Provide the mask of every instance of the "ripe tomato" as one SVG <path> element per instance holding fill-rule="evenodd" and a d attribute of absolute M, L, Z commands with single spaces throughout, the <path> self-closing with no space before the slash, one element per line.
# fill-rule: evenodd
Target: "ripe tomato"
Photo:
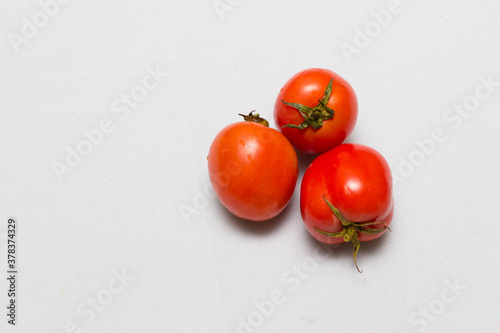
<path fill-rule="evenodd" d="M 303 153 L 319 154 L 327 151 L 344 142 L 353 130 L 357 119 L 358 105 L 356 96 L 350 84 L 336 73 L 326 69 L 313 68 L 301 71 L 288 80 L 280 91 L 276 100 L 274 110 L 274 116 L 275 122 L 285 136 L 297 149 Z"/>
<path fill-rule="evenodd" d="M 316 158 L 307 169 L 302 180 L 300 203 L 302 217 L 309 233 L 318 241 L 329 244 L 335 244 L 345 242 L 351 242 L 354 248 L 353 255 L 356 266 L 356 256 L 360 246 L 360 241 L 370 241 L 383 235 L 391 222 L 393 214 L 393 205 L 392 175 L 389 167 L 382 155 L 372 148 L 358 144 L 342 144 Z"/>
<path fill-rule="evenodd" d="M 296 153 L 292 146 L 280 132 L 266 126 L 266 121 L 251 112 L 249 116 L 244 116 L 247 121 L 240 122 L 229 125 L 218 133 L 211 145 L 208 156 L 208 164 L 210 180 L 220 201 L 230 212 L 239 217 L 247 220 L 260 221 L 271 219 L 280 213 L 289 202 L 294 191 L 298 174 L 298 163 Z"/>

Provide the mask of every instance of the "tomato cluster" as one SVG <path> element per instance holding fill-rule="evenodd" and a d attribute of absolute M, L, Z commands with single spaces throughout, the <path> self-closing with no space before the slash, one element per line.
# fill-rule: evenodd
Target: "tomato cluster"
<path fill-rule="evenodd" d="M 220 131 L 213 141 L 208 154 L 208 164 L 210 180 L 221 203 L 233 214 L 246 220 L 263 221 L 273 218 L 285 208 L 293 195 L 298 175 L 297 155 L 293 147 L 302 153 L 319 154 L 305 171 L 300 188 L 300 208 L 302 218 L 309 233 L 318 241 L 328 244 L 352 242 L 354 261 L 357 269 L 356 258 L 361 242 L 376 239 L 386 232 L 391 222 L 394 208 L 391 171 L 384 157 L 374 149 L 360 144 L 344 142 L 354 129 L 358 112 L 357 98 L 351 85 L 336 73 L 325 69 L 308 69 L 298 73 L 288 80 L 279 92 L 274 108 L 274 120 L 280 131 L 268 127 L 269 123 L 257 114 L 243 115 L 245 121 L 229 125 Z"/>

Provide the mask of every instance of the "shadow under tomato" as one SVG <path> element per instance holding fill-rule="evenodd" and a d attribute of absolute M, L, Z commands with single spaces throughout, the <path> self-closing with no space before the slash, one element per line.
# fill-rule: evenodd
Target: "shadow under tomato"
<path fill-rule="evenodd" d="M 320 156 L 316 154 L 304 154 L 295 149 L 295 150 L 297 154 L 299 170 L 299 177 L 297 185 L 298 186 L 300 187 L 300 183 L 301 177 L 304 173 L 308 167 L 316 157 Z"/>
<path fill-rule="evenodd" d="M 294 210 L 292 207 L 298 193 L 297 190 L 292 197 L 289 203 L 282 212 L 275 217 L 269 220 L 263 221 L 252 221 L 240 218 L 234 215 L 228 210 L 219 202 L 219 207 L 224 217 L 224 222 L 230 223 L 235 228 L 242 232 L 249 233 L 258 236 L 263 236 L 274 232 L 284 225 L 286 220 L 290 220 L 294 213 L 300 214 L 300 212 L 293 212 Z"/>

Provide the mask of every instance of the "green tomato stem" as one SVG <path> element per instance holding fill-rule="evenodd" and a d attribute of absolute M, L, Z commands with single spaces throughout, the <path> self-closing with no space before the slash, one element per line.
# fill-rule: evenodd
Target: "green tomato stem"
<path fill-rule="evenodd" d="M 298 110 L 301 115 L 305 120 L 299 125 L 288 124 L 281 127 L 295 128 L 300 129 L 304 129 L 308 127 L 311 127 L 316 130 L 322 127 L 324 121 L 333 118 L 334 114 L 334 110 L 327 106 L 329 100 L 331 96 L 333 79 L 331 79 L 328 84 L 325 90 L 323 98 L 318 101 L 319 103 L 314 107 L 310 107 L 297 103 L 289 103 L 282 100 L 284 104 L 292 107 Z"/>
<path fill-rule="evenodd" d="M 258 123 L 267 127 L 269 127 L 269 123 L 266 119 L 259 117 L 261 116 L 257 113 L 254 114 L 255 110 L 253 110 L 247 115 L 241 114 L 237 114 L 243 117 L 245 121 L 253 122 Z"/>
<path fill-rule="evenodd" d="M 328 237 L 342 237 L 345 242 L 351 242 L 353 246 L 353 256 L 355 265 L 359 273 L 362 273 L 357 264 L 357 256 L 360 246 L 360 242 L 358 238 L 358 232 L 368 234 L 377 234 L 387 230 L 391 231 L 386 223 L 382 221 L 366 222 L 353 222 L 346 219 L 340 211 L 327 200 L 323 193 L 323 198 L 325 202 L 328 206 L 334 215 L 341 223 L 343 227 L 342 231 L 336 232 L 327 232 L 319 229 L 315 227 L 314 230 Z M 376 224 L 383 224 L 386 226 L 383 228 L 364 228 L 367 226 L 373 225 Z"/>

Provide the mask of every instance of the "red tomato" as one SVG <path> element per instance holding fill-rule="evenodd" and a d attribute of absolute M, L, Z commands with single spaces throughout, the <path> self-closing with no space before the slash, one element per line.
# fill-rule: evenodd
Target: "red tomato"
<path fill-rule="evenodd" d="M 356 265 L 356 257 L 361 241 L 370 241 L 383 235 L 391 222 L 393 214 L 393 205 L 392 175 L 389 167 L 382 155 L 372 148 L 358 144 L 342 144 L 316 158 L 307 169 L 302 180 L 300 203 L 302 217 L 309 233 L 318 241 L 329 244 L 335 244 L 345 242 L 351 242 L 354 247 L 354 260 Z"/>
<path fill-rule="evenodd" d="M 313 68 L 301 71 L 288 80 L 280 91 L 276 100 L 274 110 L 274 116 L 275 122 L 285 136 L 297 149 L 303 153 L 319 154 L 327 151 L 342 143 L 352 132 L 356 123 L 358 108 L 357 98 L 350 84 L 337 74 L 329 70 Z"/>
<path fill-rule="evenodd" d="M 208 164 L 210 180 L 220 201 L 230 212 L 239 217 L 247 220 L 260 221 L 271 219 L 280 213 L 289 202 L 294 191 L 298 174 L 298 163 L 296 153 L 292 146 L 280 132 L 259 123 L 253 122 L 258 115 L 251 115 L 244 118 L 250 120 L 231 124 L 220 131 L 213 141 L 208 154 Z M 256 121 L 262 121 L 261 117 Z"/>

